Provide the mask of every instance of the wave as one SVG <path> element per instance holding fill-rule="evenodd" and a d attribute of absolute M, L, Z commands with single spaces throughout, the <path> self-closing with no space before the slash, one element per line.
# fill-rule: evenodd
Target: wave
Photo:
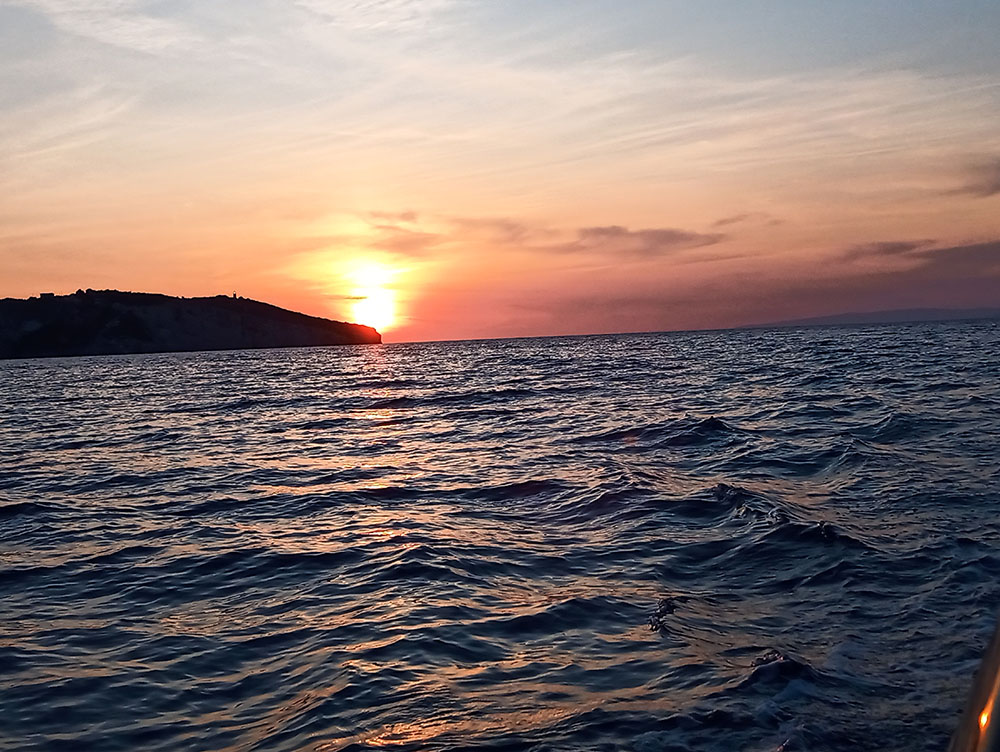
<path fill-rule="evenodd" d="M 893 444 L 925 438 L 939 434 L 955 424 L 951 421 L 936 417 L 900 412 L 894 412 L 857 430 L 857 435 L 870 442 L 881 444 Z"/>
<path fill-rule="evenodd" d="M 39 502 L 29 501 L 0 503 L 0 519 L 5 519 L 17 517 L 29 517 L 54 513 L 60 511 L 56 505 Z"/>
<path fill-rule="evenodd" d="M 819 681 L 821 674 L 804 659 L 785 654 L 775 649 L 770 649 L 752 661 L 749 675 L 742 679 L 738 685 L 739 689 L 753 688 L 758 689 L 763 686 L 772 687 L 776 684 L 785 685 L 792 680 Z"/>
<path fill-rule="evenodd" d="M 392 409 L 411 409 L 421 407 L 450 406 L 465 406 L 474 407 L 526 400 L 542 399 L 559 395 L 578 394 L 581 388 L 569 386 L 565 387 L 552 386 L 539 388 L 508 388 L 475 390 L 459 392 L 449 392 L 427 395 L 406 395 L 388 398 L 374 399 L 366 407 L 373 410 Z"/>
<path fill-rule="evenodd" d="M 722 419 L 713 416 L 703 419 L 687 418 L 614 430 L 597 434 L 580 436 L 572 440 L 578 443 L 621 443 L 653 448 L 692 446 L 731 437 L 744 436 L 747 432 L 731 425 Z"/>

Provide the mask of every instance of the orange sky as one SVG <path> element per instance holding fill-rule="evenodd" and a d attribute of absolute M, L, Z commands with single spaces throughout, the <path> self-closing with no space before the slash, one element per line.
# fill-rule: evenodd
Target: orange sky
<path fill-rule="evenodd" d="M 725 14 L 671 2 L 638 2 L 627 18 L 597 0 L 545 6 L 450 0 L 248 1 L 237 16 L 221 2 L 187 6 L 132 0 L 18 0 L 0 8 L 0 297 L 110 287 L 191 296 L 233 292 L 315 315 L 382 322 L 386 341 L 717 327 L 847 311 L 897 308 L 1000 306 L 1000 56 L 989 31 L 1000 25 L 1000 11 L 987 2 L 958 2 L 943 9 L 924 3 L 872 2 L 865 10 L 805 9 L 789 2 L 731 4 Z"/>

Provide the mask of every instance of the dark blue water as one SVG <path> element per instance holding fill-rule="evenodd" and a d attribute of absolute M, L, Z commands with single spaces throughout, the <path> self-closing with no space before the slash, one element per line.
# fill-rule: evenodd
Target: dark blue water
<path fill-rule="evenodd" d="M 785 750 L 942 750 L 1000 603 L 1000 329 L 996 323 L 645 335 L 0 362 L 0 747 L 31 750 Z"/>

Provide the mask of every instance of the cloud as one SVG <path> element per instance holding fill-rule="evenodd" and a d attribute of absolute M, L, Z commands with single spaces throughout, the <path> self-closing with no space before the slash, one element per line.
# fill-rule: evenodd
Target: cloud
<path fill-rule="evenodd" d="M 539 240 L 551 235 L 551 231 L 536 227 L 532 227 L 525 223 L 507 218 L 483 218 L 453 217 L 448 220 L 461 235 L 476 239 L 503 244 L 525 244 Z"/>
<path fill-rule="evenodd" d="M 404 256 L 423 256 L 428 254 L 444 240 L 443 236 L 437 233 L 413 230 L 395 225 L 384 224 L 372 226 L 374 237 L 367 243 L 373 248 Z"/>
<path fill-rule="evenodd" d="M 982 198 L 986 198 L 1000 194 L 1000 157 L 996 157 L 972 166 L 968 171 L 966 183 L 961 187 L 950 192 L 954 194 L 964 194 Z"/>
<path fill-rule="evenodd" d="M 401 31 L 419 29 L 429 26 L 438 14 L 449 9 L 456 4 L 454 0 L 296 0 L 295 5 L 347 29 L 358 31 Z"/>
<path fill-rule="evenodd" d="M 178 49 L 188 49 L 198 42 L 199 38 L 182 25 L 165 17 L 143 13 L 142 4 L 137 0 L 19 0 L 18 4 L 43 12 L 57 27 L 71 34 L 129 50 L 155 54 Z"/>
<path fill-rule="evenodd" d="M 943 248 L 916 251 L 913 255 L 922 262 L 918 270 L 923 270 L 926 281 L 933 282 L 938 279 L 968 280 L 978 282 L 1000 277 L 1000 239 L 986 242 Z M 1000 301 L 1000 286 L 997 286 L 995 297 Z"/>
<path fill-rule="evenodd" d="M 567 229 L 550 227 L 510 218 L 444 217 L 426 219 L 429 223 L 437 228 L 435 232 L 423 232 L 397 227 L 380 227 L 402 242 L 401 250 L 405 250 L 406 239 L 411 237 L 419 250 L 433 246 L 486 247 L 496 249 L 520 249 L 539 253 L 626 256 L 637 258 L 656 258 L 672 252 L 718 244 L 729 237 L 720 233 L 705 234 L 676 228 L 661 228 L 633 229 L 618 225 L 598 226 Z M 389 249 L 388 241 L 379 241 L 381 246 Z"/>
<path fill-rule="evenodd" d="M 554 250 L 570 253 L 606 253 L 644 258 L 658 257 L 676 251 L 713 245 L 721 242 L 728 237 L 721 233 L 705 234 L 673 228 L 658 228 L 631 230 L 618 224 L 609 226 L 587 227 L 577 230 L 577 238 L 571 242 L 554 246 Z"/>
<path fill-rule="evenodd" d="M 636 229 L 615 225 L 574 228 L 554 228 L 509 218 L 471 217 L 422 217 L 418 223 L 416 213 L 373 211 L 366 214 L 370 217 L 406 217 L 405 224 L 387 223 L 371 224 L 366 236 L 354 239 L 370 247 L 404 255 L 421 255 L 451 249 L 525 250 L 537 253 L 560 254 L 584 254 L 594 256 L 632 257 L 638 259 L 654 259 L 673 252 L 718 244 L 729 237 L 720 233 L 707 234 L 675 228 L 656 228 Z"/>
<path fill-rule="evenodd" d="M 697 263 L 711 263 L 735 257 L 711 252 L 683 253 L 719 244 L 728 237 L 719 233 L 707 234 L 670 227 L 633 229 L 622 225 L 562 227 L 504 217 L 461 217 L 379 209 L 333 215 L 317 220 L 316 229 L 335 228 L 334 232 L 309 234 L 310 247 L 302 247 L 283 268 L 289 278 L 323 284 L 333 271 L 354 259 L 381 264 L 389 268 L 403 269 L 415 279 L 431 268 L 436 276 L 446 269 L 450 278 L 492 279 L 519 290 L 535 275 L 522 273 L 517 270 L 536 267 L 539 281 L 547 274 L 571 274 L 602 281 L 635 264 L 646 264 L 653 276 L 667 273 L 667 256 L 674 269 Z"/>
<path fill-rule="evenodd" d="M 612 203 L 646 187 L 668 195 L 698 183 L 751 181 L 780 205 L 785 186 L 798 185 L 784 173 L 798 164 L 825 178 L 815 188 L 868 185 L 867 163 L 895 159 L 908 166 L 920 149 L 951 153 L 956 147 L 986 153 L 997 106 L 990 90 L 972 76 L 932 76 L 915 71 L 802 71 L 763 77 L 742 72 L 724 75 L 710 60 L 674 59 L 659 47 L 582 55 L 578 29 L 539 26 L 530 36 L 546 40 L 538 49 L 519 35 L 505 36 L 483 22 L 482 6 L 461 0 L 293 0 L 293 4 L 247 2 L 238 13 L 225 13 L 217 3 L 182 3 L 142 0 L 14 0 L 20 5 L 44 11 L 60 28 L 128 50 L 190 52 L 179 65 L 147 70 L 141 56 L 119 54 L 112 66 L 102 61 L 103 75 L 140 93 L 135 115 L 124 120 L 128 136 L 141 147 L 157 138 L 170 143 L 158 152 L 171 155 L 189 145 L 242 168 L 248 161 L 286 177 L 325 166 L 345 184 L 366 182 L 376 171 L 402 201 L 424 189 L 407 184 L 417 175 L 434 175 L 430 188 L 458 184 L 468 196 L 490 195 L 490 207 L 512 202 L 527 189 L 582 196 L 599 186 L 612 186 Z M 354 31 L 416 29 L 422 32 L 398 45 Z M 176 159 L 162 158 L 152 166 L 165 172 L 176 168 Z M 435 196 L 426 205 L 442 213 L 448 204 Z M 88 65 L 59 74 L 94 75 Z M 108 170 L 96 157 L 83 167 Z M 876 191 L 891 185 L 879 175 Z M 818 159 L 839 165 L 828 171 Z M 242 159 L 248 148 L 260 157 Z M 210 127 L 231 116 L 225 127 Z"/>
<path fill-rule="evenodd" d="M 763 222 L 770 226 L 782 224 L 782 220 L 773 217 L 769 214 L 764 212 L 748 212 L 726 217 L 719 219 L 712 223 L 712 228 L 717 228 L 754 221 Z"/>
<path fill-rule="evenodd" d="M 791 275 L 784 271 L 760 269 L 749 277 L 742 274 L 715 275 L 687 284 L 672 283 L 658 292 L 655 284 L 629 283 L 620 280 L 590 291 L 551 299 L 542 297 L 534 306 L 551 314 L 553 326 L 566 319 L 581 331 L 631 331 L 661 329 L 693 329 L 725 327 L 862 310 L 886 310 L 912 308 L 1000 307 L 1000 239 L 987 242 L 928 249 L 916 242 L 872 243 L 867 248 L 904 256 L 914 262 L 905 269 L 862 270 L 852 266 L 832 267 L 805 275 Z"/>
<path fill-rule="evenodd" d="M 387 221 L 393 223 L 415 223 L 419 221 L 419 216 L 416 212 L 407 210 L 398 212 L 374 211 L 368 212 L 367 216 L 373 219 Z"/>
<path fill-rule="evenodd" d="M 1000 238 L 984 242 L 937 248 L 913 248 L 903 251 L 906 241 L 896 244 L 900 250 L 895 254 L 912 262 L 906 269 L 862 270 L 855 267 L 845 267 L 846 275 L 792 279 L 787 278 L 766 280 L 744 289 L 733 289 L 731 297 L 739 303 L 762 312 L 759 321 L 777 320 L 860 310 L 888 310 L 902 308 L 940 307 L 947 308 L 1000 306 Z M 874 244 L 868 247 L 887 246 L 894 244 Z"/>
<path fill-rule="evenodd" d="M 107 85 L 79 85 L 42 93 L 19 107 L 8 107 L 0 121 L 0 160 L 6 169 L 0 169 L 0 185 L 11 195 L 38 188 L 37 177 L 39 171 L 56 171 L 67 154 L 84 151 L 107 139 L 121 119 L 133 110 L 136 104 L 136 96 L 118 87 Z"/>
<path fill-rule="evenodd" d="M 713 222 L 712 227 L 721 227 L 744 222 L 753 215 L 745 213 L 723 218 Z"/>
<path fill-rule="evenodd" d="M 934 240 L 927 239 L 911 241 L 890 241 L 876 242 L 852 246 L 843 252 L 842 257 L 847 260 L 851 260 L 867 258 L 881 258 L 906 256 L 918 250 L 934 244 Z"/>
<path fill-rule="evenodd" d="M 428 256 L 438 248 L 453 239 L 448 233 L 425 230 L 416 225 L 408 226 L 384 222 L 376 224 L 368 224 L 342 232 L 328 233 L 321 232 L 308 235 L 308 245 L 300 246 L 300 252 L 307 256 L 325 256 L 333 249 L 366 255 L 380 255 L 386 253 L 394 256 L 416 258 Z M 375 212 L 367 214 L 370 218 Z"/>

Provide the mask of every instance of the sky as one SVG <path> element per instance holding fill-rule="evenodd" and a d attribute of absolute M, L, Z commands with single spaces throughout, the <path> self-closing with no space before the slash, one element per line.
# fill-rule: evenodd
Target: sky
<path fill-rule="evenodd" d="M 0 298 L 107 288 L 193 296 L 235 293 L 310 314 L 377 325 L 389 341 L 715 328 L 845 312 L 921 307 L 1000 307 L 1000 4 L 993 0 L 717 0 L 713 2 L 562 0 L 0 0 Z"/>

